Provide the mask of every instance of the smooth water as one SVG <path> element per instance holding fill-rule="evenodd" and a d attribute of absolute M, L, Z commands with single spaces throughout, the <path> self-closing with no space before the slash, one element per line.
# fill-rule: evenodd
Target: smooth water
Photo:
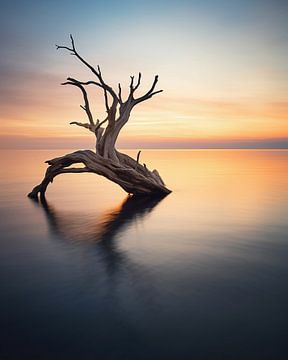
<path fill-rule="evenodd" d="M 1 151 L 1 169 L 0 182 L 1 202 L 0 283 L 1 359 L 96 359 L 104 360 L 213 359 L 269 359 L 288 359 L 287 330 L 288 278 L 288 151 L 233 151 L 228 150 L 160 151 L 144 150 L 140 159 L 152 168 L 156 167 L 174 193 L 161 200 L 127 200 L 124 192 L 116 185 L 94 174 L 72 174 L 59 176 L 47 190 L 47 204 L 41 205 L 32 201 L 25 196 L 41 178 L 46 167 L 43 161 L 63 154 L 63 150 L 41 151 Z M 138 151 L 129 151 L 134 157 Z"/>

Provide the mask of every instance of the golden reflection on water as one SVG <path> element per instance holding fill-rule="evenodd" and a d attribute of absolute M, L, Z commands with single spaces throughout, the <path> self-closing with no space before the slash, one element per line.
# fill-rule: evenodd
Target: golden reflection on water
<path fill-rule="evenodd" d="M 257 226 L 273 220 L 274 224 L 285 222 L 287 212 L 288 188 L 288 151 L 254 150 L 144 150 L 141 155 L 141 161 L 146 163 L 150 169 L 157 168 L 167 185 L 173 192 L 160 203 L 147 225 L 149 233 L 154 232 L 160 234 L 174 233 L 180 236 L 186 234 L 206 234 L 218 232 L 235 232 Z M 57 220 L 65 236 L 77 238 L 81 232 L 85 239 L 84 228 L 89 229 L 88 234 L 94 232 L 95 238 L 100 238 L 106 223 L 112 222 L 121 212 L 126 195 L 121 188 L 105 179 L 93 174 L 67 174 L 57 177 L 48 189 L 47 198 L 51 215 L 55 213 L 55 222 L 59 213 L 61 220 Z M 2 196 L 14 190 L 17 182 L 17 196 L 22 201 L 33 186 L 41 180 L 46 166 L 43 161 L 66 152 L 62 150 L 44 151 L 1 151 L 1 164 L 5 171 L 1 174 Z M 128 150 L 129 155 L 136 157 L 137 150 Z M 135 212 L 141 212 L 141 205 Z"/>
<path fill-rule="evenodd" d="M 150 347 L 151 353 L 179 359 L 179 348 L 190 358 L 195 346 L 199 343 L 199 357 L 210 347 L 213 354 L 230 344 L 233 348 L 230 358 L 239 350 L 240 358 L 256 358 L 264 344 L 273 344 L 273 356 L 280 336 L 285 345 L 286 324 L 284 320 L 288 295 L 286 285 L 287 271 L 288 151 L 181 151 L 162 151 L 144 150 L 140 159 L 151 168 L 157 168 L 173 192 L 162 200 L 128 198 L 121 188 L 105 179 L 92 174 L 60 175 L 48 188 L 46 204 L 35 203 L 25 195 L 40 181 L 46 167 L 43 161 L 62 154 L 64 150 L 54 151 L 0 151 L 2 173 L 0 175 L 0 212 L 1 246 L 0 257 L 2 288 L 3 337 L 8 349 L 16 349 L 20 353 L 27 343 L 34 353 L 36 342 L 48 350 L 59 340 L 59 349 L 68 343 L 72 356 L 80 338 L 80 348 L 96 349 L 116 344 L 115 359 L 132 340 L 142 352 L 150 343 L 158 346 Z M 250 357 L 249 347 L 242 357 L 243 343 L 255 342 L 254 334 L 258 334 L 257 350 Z M 128 152 L 136 157 L 137 150 Z M 137 359 L 138 349 L 131 358 Z"/>
<path fill-rule="evenodd" d="M 191 229 L 195 226 L 220 226 L 226 224 L 235 226 L 248 223 L 262 221 L 273 213 L 279 211 L 278 217 L 285 216 L 281 210 L 286 206 L 288 197 L 288 151 L 239 151 L 225 150 L 223 151 L 179 151 L 169 153 L 169 159 L 166 163 L 166 167 L 161 171 L 162 175 L 174 192 L 166 201 L 168 205 L 162 208 L 163 220 L 165 216 L 171 217 L 172 213 L 168 214 L 169 203 L 173 204 L 173 213 L 181 216 L 174 216 L 173 224 L 180 229 L 186 230 Z M 160 156 L 165 157 L 165 151 Z"/>

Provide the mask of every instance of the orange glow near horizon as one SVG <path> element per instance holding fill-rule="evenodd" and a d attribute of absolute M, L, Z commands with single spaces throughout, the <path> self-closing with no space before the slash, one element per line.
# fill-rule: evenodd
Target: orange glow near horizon
<path fill-rule="evenodd" d="M 165 2 L 165 12 L 154 4 L 152 17 L 149 1 L 124 11 L 125 2 L 117 5 L 113 11 L 103 2 L 102 16 L 96 23 L 93 15 L 96 5 L 91 3 L 84 11 L 85 17 L 92 22 L 74 22 L 76 46 L 82 56 L 94 66 L 100 64 L 104 80 L 116 90 L 120 81 L 125 98 L 129 87 L 130 76 L 142 72 L 142 81 L 136 95 L 141 96 L 150 88 L 155 74 L 160 75 L 156 90 L 163 89 L 163 93 L 159 94 L 135 107 L 128 122 L 119 137 L 119 146 L 160 147 L 189 147 L 202 142 L 204 146 L 223 143 L 263 141 L 285 141 L 284 147 L 288 147 L 287 55 L 288 51 L 286 39 L 287 27 L 286 10 L 272 3 L 262 4 L 261 9 L 252 2 L 239 3 L 229 7 L 210 1 L 206 5 L 180 1 L 178 6 Z M 35 4 L 32 11 L 45 16 L 40 24 L 31 20 L 31 9 L 21 4 L 21 11 L 27 15 L 18 17 L 15 23 L 13 8 L 2 20 L 2 27 L 10 29 L 4 44 L 7 48 L 0 60 L 0 74 L 2 89 L 0 99 L 0 147 L 42 147 L 55 148 L 62 146 L 93 146 L 94 138 L 85 129 L 68 125 L 72 121 L 88 121 L 79 106 L 83 103 L 79 89 L 59 85 L 68 75 L 84 81 L 93 79 L 93 74 L 66 51 L 55 51 L 54 43 L 69 46 L 70 19 L 66 15 L 69 8 L 52 2 L 48 7 L 56 17 L 54 21 Z M 100 90 L 89 86 L 89 91 L 94 118 L 104 119 L 103 95 Z M 24 38 L 19 37 L 19 26 L 28 31 Z M 113 26 L 107 28 L 107 21 L 113 19 Z M 14 21 L 16 31 L 11 29 L 10 19 Z M 131 14 L 140 15 L 134 18 Z M 18 45 L 14 45 L 15 37 Z"/>
<path fill-rule="evenodd" d="M 157 141 L 160 147 L 176 146 L 184 141 L 199 142 L 219 141 L 223 142 L 231 140 L 275 139 L 288 137 L 288 124 L 286 120 L 288 111 L 288 102 L 267 102 L 258 100 L 244 99 L 240 101 L 207 99 L 167 97 L 164 93 L 152 99 L 141 104 L 132 111 L 130 120 L 120 134 L 119 140 L 122 147 L 128 146 L 139 143 L 149 146 Z M 85 115 L 78 106 L 82 100 L 80 95 L 73 89 L 61 87 L 54 83 L 37 93 L 35 89 L 30 97 L 21 108 L 9 112 L 2 109 L 2 118 L 1 137 L 15 139 L 24 143 L 26 137 L 29 141 L 45 139 L 51 139 L 51 144 L 47 147 L 53 147 L 53 139 L 67 141 L 73 147 L 74 139 L 82 139 L 83 145 L 87 140 L 87 145 L 94 142 L 93 135 L 86 130 L 75 126 L 70 126 L 69 122 L 75 120 L 87 122 Z M 100 116 L 104 113 L 101 93 L 94 94 L 96 101 L 93 108 L 99 109 Z"/>

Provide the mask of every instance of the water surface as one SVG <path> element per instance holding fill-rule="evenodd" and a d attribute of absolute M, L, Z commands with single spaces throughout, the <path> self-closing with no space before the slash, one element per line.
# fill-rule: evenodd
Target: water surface
<path fill-rule="evenodd" d="M 172 150 L 144 150 L 140 159 L 152 168 L 157 168 L 173 193 L 162 200 L 129 200 L 121 188 L 94 174 L 67 174 L 59 176 L 48 189 L 46 204 L 37 204 L 25 196 L 41 178 L 46 167 L 44 160 L 61 155 L 64 151 L 1 151 L 0 193 L 1 197 L 0 214 L 1 239 L 0 244 L 1 326 L 0 359 L 131 359 L 135 360 L 178 359 L 287 359 L 288 247 L 288 151 Z M 129 152 L 135 157 L 137 150 Z"/>

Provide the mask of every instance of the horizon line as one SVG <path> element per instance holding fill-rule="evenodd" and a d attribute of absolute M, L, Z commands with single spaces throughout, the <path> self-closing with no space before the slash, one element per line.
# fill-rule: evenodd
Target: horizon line
<path fill-rule="evenodd" d="M 284 150 L 288 150 L 288 147 L 119 147 L 118 150 L 152 150 Z M 0 151 L 11 150 L 23 151 L 36 150 L 40 151 L 45 150 L 72 150 L 76 151 L 85 150 L 94 150 L 94 148 L 84 148 L 62 147 L 44 147 L 40 148 L 36 147 L 0 147 Z"/>

